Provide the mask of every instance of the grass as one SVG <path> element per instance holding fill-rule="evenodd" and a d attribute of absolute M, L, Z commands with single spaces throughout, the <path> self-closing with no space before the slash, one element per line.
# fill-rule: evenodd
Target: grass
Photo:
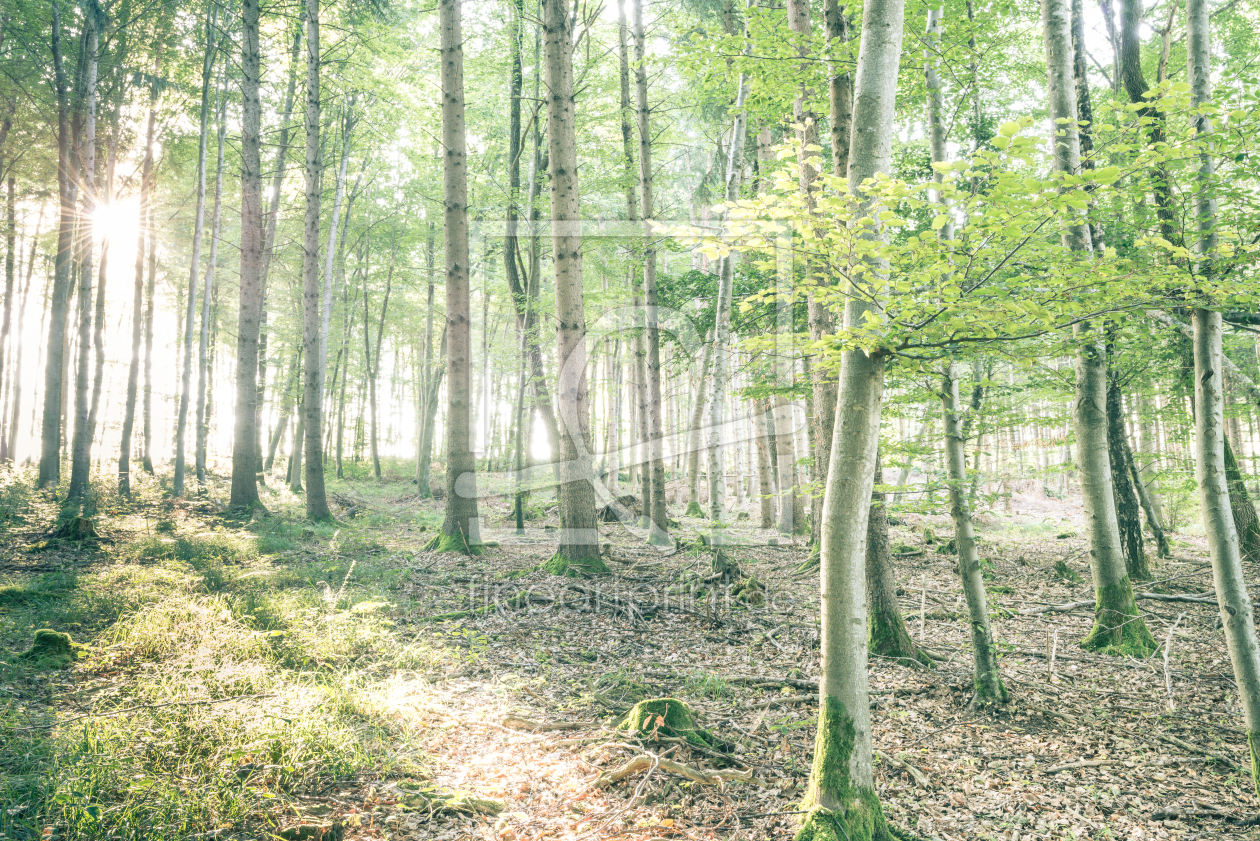
<path fill-rule="evenodd" d="M 195 519 L 160 499 L 160 484 L 140 489 L 136 509 L 98 490 L 98 518 L 115 541 L 94 547 L 54 549 L 36 556 L 41 565 L 88 557 L 101 562 L 72 572 L 40 573 L 0 580 L 0 642 L 11 655 L 27 648 L 36 627 L 68 632 L 84 647 L 69 669 L 44 669 L 5 655 L 0 660 L 0 839 L 41 839 L 49 826 L 57 839 L 257 838 L 297 818 L 304 795 L 322 793 L 348 780 L 426 780 L 425 761 L 398 716 L 396 673 L 436 673 L 476 655 L 433 636 L 414 638 L 401 634 L 393 619 L 409 608 L 397 590 L 407 571 L 389 563 L 394 556 L 367 522 L 314 527 L 302 521 L 296 505 L 279 497 L 267 500 L 275 515 L 246 525 Z M 57 511 L 15 487 L 25 476 L 0 477 L 0 522 L 53 522 Z"/>

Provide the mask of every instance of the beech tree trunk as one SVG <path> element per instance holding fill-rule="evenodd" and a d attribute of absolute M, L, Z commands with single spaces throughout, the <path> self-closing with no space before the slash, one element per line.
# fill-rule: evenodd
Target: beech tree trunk
<path fill-rule="evenodd" d="M 211 227 L 211 242 L 202 294 L 202 305 L 198 351 L 198 370 L 195 442 L 195 467 L 198 484 L 204 487 L 206 478 L 207 448 L 210 420 L 208 399 L 210 346 L 210 331 L 212 316 L 211 306 L 214 295 L 215 275 L 219 257 L 219 245 L 222 228 L 222 202 L 226 141 L 226 98 L 221 91 L 218 95 L 218 120 L 215 185 Z M 226 82 L 226 64 L 222 79 Z"/>
<path fill-rule="evenodd" d="M 88 489 L 92 432 L 89 428 L 89 372 L 93 313 L 94 237 L 92 227 L 97 191 L 95 156 L 100 34 L 103 14 L 96 2 L 83 3 L 85 35 L 84 78 L 82 93 L 82 134 L 79 152 L 79 181 L 82 200 L 77 234 L 79 247 L 78 336 L 78 358 L 75 383 L 75 417 L 71 456 L 71 475 L 68 498 L 80 502 Z"/>
<path fill-rule="evenodd" d="M 711 330 L 703 348 L 698 378 L 693 394 L 693 402 L 688 433 L 687 471 L 688 485 L 688 505 L 686 511 L 687 516 L 703 517 L 704 513 L 699 503 L 698 495 L 700 455 L 703 449 L 702 428 L 708 382 L 710 378 L 713 350 L 713 334 Z M 764 435 L 764 419 L 757 415 L 754 408 L 754 413 L 761 421 L 761 435 Z M 759 437 L 757 446 L 765 446 Z M 761 526 L 766 529 L 772 526 Z"/>
<path fill-rule="evenodd" d="M 1111 472 L 1113 480 L 1117 517 L 1129 577 L 1133 581 L 1149 580 L 1151 576 L 1141 531 L 1140 501 L 1132 482 L 1128 465 L 1127 454 L 1128 445 L 1122 394 L 1115 376 L 1111 375 L 1108 382 L 1107 401 L 1108 445 Z"/>
<path fill-rule="evenodd" d="M 1005 703 L 1008 699 L 1008 693 L 1002 682 L 989 616 L 986 596 L 967 495 L 966 456 L 965 450 L 966 438 L 955 365 L 951 363 L 944 372 L 941 389 L 945 453 L 947 469 L 950 506 L 959 571 L 969 609 L 971 638 L 975 663 L 974 685 L 976 706 L 988 706 Z"/>
<path fill-rule="evenodd" d="M 567 575 L 606 573 L 607 567 L 599 556 L 593 465 L 590 446 L 584 302 L 582 284 L 582 257 L 574 85 L 572 61 L 574 22 L 567 0 L 543 0 L 549 158 L 556 304 L 558 376 L 557 394 L 560 434 L 561 485 L 559 494 L 560 536 L 557 553 L 547 566 L 550 571 Z"/>
<path fill-rule="evenodd" d="M 1091 570 L 1096 596 L 1095 625 L 1081 645 L 1091 650 L 1145 657 L 1156 649 L 1155 642 L 1137 610 L 1121 544 L 1113 491 L 1107 431 L 1107 357 L 1099 331 L 1087 323 L 1078 323 L 1074 328 L 1076 345 L 1074 422 L 1077 442 L 1077 464 L 1090 537 Z M 1072 177 L 1080 173 L 1080 155 L 1077 133 L 1070 0 L 1040 0 L 1047 59 L 1051 118 L 1059 125 L 1054 143 L 1055 171 Z M 1091 234 L 1084 218 L 1078 213 L 1063 233 L 1063 246 L 1087 260 L 1092 256 Z"/>
<path fill-rule="evenodd" d="M 891 838 L 874 788 L 867 669 L 865 547 L 878 447 L 885 362 L 883 354 L 855 349 L 842 353 L 836 416 L 824 501 L 821 553 L 821 645 L 820 704 L 814 763 L 802 807 L 812 809 L 799 838 L 833 830 L 838 824 L 846 834 L 883 841 Z M 857 67 L 848 172 L 850 187 L 868 215 L 878 210 L 861 195 L 860 185 L 877 173 L 889 171 L 899 61 L 902 50 L 904 0 L 868 0 L 864 7 Z M 882 317 L 883 301 L 853 296 L 846 301 L 844 324 L 849 327 Z M 867 268 L 874 274 L 887 275 L 887 265 L 875 263 Z"/>
<path fill-rule="evenodd" d="M 646 47 L 642 16 L 643 0 L 635 0 L 633 28 L 636 61 L 635 70 L 639 148 L 639 168 L 644 228 L 644 288 L 646 360 L 647 420 L 648 460 L 651 486 L 650 505 L 645 499 L 644 510 L 650 518 L 649 542 L 655 545 L 670 546 L 674 543 L 668 535 L 669 520 L 666 503 L 666 485 L 663 443 L 664 438 L 657 280 L 657 253 L 651 228 L 654 212 L 652 158 L 646 60 Z"/>
<path fill-rule="evenodd" d="M 175 433 L 175 457 L 173 492 L 176 497 L 183 496 L 185 473 L 185 442 L 188 410 L 190 403 L 193 340 L 205 210 L 210 90 L 216 51 L 215 34 L 216 18 L 208 9 L 205 27 L 205 49 L 202 71 L 201 99 L 199 117 L 199 140 L 196 179 L 196 201 L 191 262 L 187 291 L 180 391 Z M 217 10 L 217 6 L 211 4 L 210 9 Z"/>
<path fill-rule="evenodd" d="M 261 200 L 261 102 L 259 96 L 261 61 L 259 38 L 259 0 L 242 0 L 242 117 L 241 154 L 242 166 L 240 298 L 237 332 L 236 398 L 232 466 L 232 482 L 229 506 L 234 509 L 261 508 L 257 485 L 257 396 L 258 344 L 262 297 L 263 218 Z"/>
<path fill-rule="evenodd" d="M 307 517 L 318 522 L 332 518 L 326 497 L 324 477 L 323 440 L 323 362 L 327 346 L 320 313 L 320 286 L 319 245 L 321 156 L 320 147 L 320 0 L 306 0 L 306 99 L 305 132 L 306 148 L 305 165 L 306 207 L 303 260 L 303 349 L 308 363 L 304 370 L 303 410 L 306 504 Z M 325 310 L 330 309 L 330 290 L 325 298 Z M 334 213 L 333 234 L 337 230 Z"/>
<path fill-rule="evenodd" d="M 445 517 L 436 549 L 481 554 L 476 491 L 475 457 L 471 448 L 471 317 L 463 63 L 463 40 L 461 28 L 461 0 L 440 0 L 442 111 L 442 139 L 444 150 L 444 219 L 446 271 L 446 309 L 449 379 L 447 390 L 446 441 L 447 447 Z"/>
<path fill-rule="evenodd" d="M 885 494 L 875 489 L 872 494 L 865 551 L 866 603 L 868 613 L 869 649 L 871 655 L 893 659 L 904 665 L 933 665 L 930 657 L 920 650 L 910 636 L 901 609 L 889 545 L 888 522 Z M 881 483 L 882 463 L 878 451 L 876 456 L 875 481 Z"/>

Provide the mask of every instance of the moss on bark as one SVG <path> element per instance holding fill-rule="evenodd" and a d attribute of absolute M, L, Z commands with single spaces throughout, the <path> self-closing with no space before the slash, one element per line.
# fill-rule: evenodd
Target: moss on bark
<path fill-rule="evenodd" d="M 685 516 L 704 519 L 705 515 L 699 503 L 693 499 L 688 504 L 685 511 Z"/>
<path fill-rule="evenodd" d="M 856 728 L 842 702 L 833 696 L 823 696 L 820 706 L 814 758 L 808 785 L 799 808 L 809 811 L 794 841 L 885 841 L 894 837 L 889 830 L 878 799 L 873 789 L 855 784 L 850 775 L 850 762 L 856 741 Z"/>
<path fill-rule="evenodd" d="M 1137 609 L 1129 579 L 1126 575 L 1116 584 L 1103 586 L 1097 594 L 1094 625 L 1089 635 L 1081 642 L 1082 648 L 1099 653 L 1144 658 L 1155 652 L 1158 646 Z"/>
<path fill-rule="evenodd" d="M 1250 752 L 1251 767 L 1253 780 L 1253 787 L 1257 794 L 1260 795 L 1260 732 L 1254 731 L 1248 732 L 1248 740 Z"/>

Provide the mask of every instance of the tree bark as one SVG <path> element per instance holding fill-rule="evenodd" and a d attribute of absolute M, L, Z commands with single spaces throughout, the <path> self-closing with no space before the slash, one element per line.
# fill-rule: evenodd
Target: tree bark
<path fill-rule="evenodd" d="M 191 262 L 187 292 L 184 332 L 182 370 L 175 436 L 175 457 L 173 492 L 176 497 L 183 497 L 185 474 L 185 445 L 187 418 L 191 395 L 192 352 L 205 211 L 210 92 L 214 61 L 217 53 L 215 36 L 216 18 L 208 9 L 205 26 L 205 50 L 202 69 L 201 99 L 199 117 L 199 138 L 196 180 L 196 203 Z M 210 9 L 217 10 L 217 6 L 211 4 Z"/>
<path fill-rule="evenodd" d="M 703 449 L 702 436 L 702 423 L 704 415 L 706 392 L 710 375 L 713 352 L 713 335 L 711 330 L 708 339 L 704 344 L 698 378 L 693 394 L 693 403 L 688 434 L 687 472 L 688 484 L 688 505 L 686 511 L 687 516 L 703 517 L 704 513 L 699 503 L 698 495 L 700 455 Z M 764 429 L 764 418 L 760 424 Z"/>
<path fill-rule="evenodd" d="M 320 299 L 319 235 L 322 164 L 320 150 L 320 0 L 306 0 L 306 61 L 305 166 L 306 208 L 303 259 L 303 309 L 304 321 L 303 346 L 307 364 L 304 371 L 303 412 L 306 500 L 306 515 L 310 520 L 325 521 L 332 518 L 325 493 L 323 446 L 323 366 L 327 347 L 326 334 L 321 328 L 328 320 L 321 319 Z M 331 308 L 331 290 L 325 294 L 325 312 Z M 331 233 L 336 232 L 335 212 Z"/>
<path fill-rule="evenodd" d="M 444 163 L 446 287 L 449 380 L 447 390 L 446 440 L 447 444 L 445 519 L 435 548 L 472 554 L 481 553 L 476 492 L 475 458 L 470 446 L 471 354 L 471 317 L 463 63 L 463 38 L 461 32 L 461 0 L 440 0 L 442 111 L 442 141 L 445 152 Z"/>
<path fill-rule="evenodd" d="M 1003 705 L 1009 698 L 999 670 L 973 525 L 967 499 L 966 456 L 965 452 L 966 436 L 955 366 L 951 361 L 944 371 L 941 389 L 945 453 L 949 487 L 950 511 L 954 526 L 954 538 L 963 589 L 969 608 L 971 638 L 975 663 L 974 685 L 976 706 Z"/>
<path fill-rule="evenodd" d="M 544 33 L 553 245 L 556 302 L 558 378 L 557 395 L 560 424 L 560 457 L 562 464 L 560 492 L 560 538 L 557 553 L 547 566 L 550 571 L 565 574 L 591 574 L 608 572 L 599 554 L 593 468 L 590 446 L 584 302 L 582 284 L 582 254 L 574 86 L 572 60 L 574 25 L 567 0 L 543 0 Z"/>
<path fill-rule="evenodd" d="M 635 70 L 639 148 L 639 168 L 644 228 L 644 289 L 647 392 L 648 450 L 647 454 L 651 479 L 650 506 L 645 499 L 644 511 L 650 515 L 649 543 L 668 546 L 674 542 L 668 535 L 669 518 L 666 505 L 663 418 L 657 278 L 657 250 L 653 241 L 651 227 L 655 212 L 653 189 L 652 157 L 646 59 L 646 48 L 642 10 L 645 0 L 635 0 L 633 29 L 636 63 Z"/>
<path fill-rule="evenodd" d="M 242 121 L 241 152 L 242 166 L 240 298 L 237 332 L 236 398 L 230 507 L 234 509 L 262 508 L 257 489 L 257 416 L 259 335 L 262 297 L 263 222 L 261 200 L 261 102 L 259 96 L 261 61 L 259 38 L 259 0 L 242 0 Z"/>
<path fill-rule="evenodd" d="M 774 490 L 772 466 L 770 456 L 770 440 L 767 427 L 768 406 L 762 400 L 754 400 L 751 409 L 753 420 L 758 463 L 759 509 L 760 518 L 759 527 L 763 529 L 772 529 L 775 524 L 775 503 L 776 495 Z"/>
<path fill-rule="evenodd" d="M 218 119 L 215 184 L 211 228 L 211 242 L 202 294 L 202 306 L 198 350 L 198 372 L 195 441 L 195 470 L 198 484 L 204 488 L 206 478 L 207 448 L 210 420 L 208 409 L 210 334 L 215 277 L 219 256 L 219 246 L 222 229 L 222 201 L 226 144 L 226 97 L 221 91 L 218 96 Z M 221 81 L 226 82 L 226 63 Z"/>
<path fill-rule="evenodd" d="M 82 93 L 82 135 L 79 150 L 79 176 L 81 203 L 78 233 L 80 251 L 78 305 L 79 314 L 77 375 L 75 381 L 75 417 L 71 456 L 71 476 L 68 496 L 69 500 L 81 501 L 88 488 L 90 469 L 90 450 L 93 436 L 89 426 L 89 369 L 91 354 L 91 330 L 93 317 L 94 255 L 93 213 L 96 206 L 97 184 L 95 163 L 99 52 L 103 13 L 96 2 L 83 3 L 85 36 L 84 77 Z"/>
<path fill-rule="evenodd" d="M 1076 345 L 1074 422 L 1077 442 L 1077 464 L 1090 537 L 1091 570 L 1096 596 L 1095 625 L 1081 645 L 1091 650 L 1145 657 L 1157 647 L 1136 607 L 1121 545 L 1109 459 L 1107 427 L 1107 355 L 1098 331 L 1087 323 L 1078 323 L 1074 328 Z M 1058 127 L 1054 144 L 1055 171 L 1070 176 L 1080 175 L 1080 153 L 1077 133 L 1070 0 L 1041 0 L 1041 12 L 1045 35 L 1051 116 Z M 1063 246 L 1088 260 L 1093 253 L 1089 229 L 1084 218 L 1078 214 L 1063 235 Z"/>
<path fill-rule="evenodd" d="M 865 588 L 865 549 L 879 435 L 885 361 L 882 354 L 853 349 L 842 353 L 836 416 L 824 501 L 821 553 L 822 658 L 819 715 L 814 764 L 802 806 L 824 810 L 830 815 L 809 814 L 802 832 L 827 832 L 838 822 L 846 834 L 881 840 L 891 838 L 874 788 L 867 669 L 867 626 Z M 864 7 L 857 68 L 848 173 L 850 189 L 866 214 L 878 211 L 860 192 L 860 185 L 878 173 L 889 171 L 899 61 L 902 50 L 904 0 L 868 0 Z M 849 327 L 882 318 L 883 301 L 851 296 L 845 304 L 845 325 Z M 887 265 L 873 264 L 867 268 L 875 275 L 887 275 Z"/>
<path fill-rule="evenodd" d="M 1122 395 L 1114 373 L 1109 375 L 1107 397 L 1108 449 L 1117 514 L 1117 519 L 1130 581 L 1149 580 L 1151 576 L 1141 531 L 1140 502 L 1131 480 L 1126 453 L 1128 446 Z"/>
<path fill-rule="evenodd" d="M 919 649 L 910 636 L 901 609 L 889 546 L 888 523 L 885 494 L 875 489 L 872 494 L 865 551 L 866 604 L 868 613 L 868 641 L 870 654 L 895 660 L 902 665 L 932 665 L 932 659 Z M 875 474 L 876 483 L 882 482 L 882 464 L 877 450 Z"/>
<path fill-rule="evenodd" d="M 374 478 L 379 481 L 382 477 L 379 454 L 377 382 L 378 378 L 384 325 L 387 313 L 397 253 L 397 243 L 395 235 L 380 316 L 378 322 L 374 349 L 369 343 L 370 336 L 368 318 L 369 310 L 367 283 L 367 274 L 364 272 L 364 338 L 365 360 L 369 391 L 370 433 L 370 451 Z"/>

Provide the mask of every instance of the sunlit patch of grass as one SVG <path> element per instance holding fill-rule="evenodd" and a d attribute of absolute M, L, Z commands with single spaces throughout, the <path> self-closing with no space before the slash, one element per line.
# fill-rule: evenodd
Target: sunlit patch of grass
<path fill-rule="evenodd" d="M 89 574 L 14 581 L 10 604 L 0 604 L 0 626 L 11 651 L 28 645 L 32 626 L 70 630 L 86 647 L 70 673 L 90 685 L 108 683 L 111 690 L 59 714 L 68 717 L 88 708 L 98 715 L 58 728 L 46 677 L 27 674 L 22 665 L 0 665 L 0 683 L 14 690 L 0 692 L 0 830 L 0 838 L 37 839 L 48 825 L 64 840 L 188 838 L 224 830 L 241 837 L 261 837 L 293 815 L 300 795 L 323 791 L 334 780 L 421 776 L 423 759 L 401 716 L 397 674 L 442 674 L 477 655 L 430 631 L 418 637 L 398 633 L 395 594 L 407 571 L 381 563 L 390 557 L 372 535 L 357 528 L 313 527 L 296 518 L 273 517 L 250 526 L 252 533 L 190 532 L 198 524 L 179 519 L 175 532 L 155 533 L 148 519 L 147 536 L 118 547 L 122 562 Z M 268 549 L 291 545 L 281 556 Z M 108 713 L 139 706 L 123 716 Z M 56 686 L 71 685 L 58 673 Z"/>

